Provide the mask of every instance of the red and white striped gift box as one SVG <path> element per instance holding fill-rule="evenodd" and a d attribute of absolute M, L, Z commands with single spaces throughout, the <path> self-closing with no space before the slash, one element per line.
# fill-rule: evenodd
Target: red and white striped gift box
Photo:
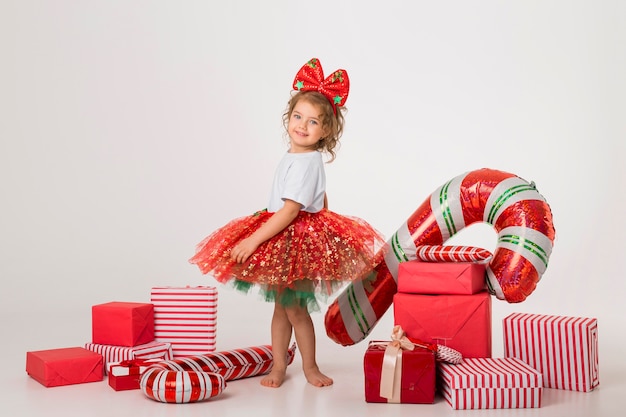
<path fill-rule="evenodd" d="M 504 353 L 505 357 L 514 357 L 522 360 L 543 374 L 544 387 L 586 392 L 593 390 L 599 383 L 598 335 L 597 318 L 587 318 L 520 313 L 513 313 L 503 319 Z"/>
<path fill-rule="evenodd" d="M 216 351 L 217 299 L 217 288 L 210 286 L 187 286 L 185 287 L 152 287 L 151 292 L 151 302 L 154 306 L 154 320 L 155 340 L 171 342 L 174 357 L 198 355 Z"/>
<path fill-rule="evenodd" d="M 517 358 L 464 358 L 462 363 L 456 365 L 442 362 L 438 366 L 438 385 L 445 399 L 453 409 L 491 409 L 514 408 L 541 408 L 542 384 L 542 375 L 537 371 Z"/>
<path fill-rule="evenodd" d="M 110 364 L 134 359 L 152 359 L 169 360 L 173 358 L 173 353 L 171 344 L 167 342 L 160 342 L 154 341 L 152 342 L 132 347 L 108 345 L 91 343 L 85 343 L 85 349 L 101 354 L 104 359 L 104 373 L 107 374 Z"/>

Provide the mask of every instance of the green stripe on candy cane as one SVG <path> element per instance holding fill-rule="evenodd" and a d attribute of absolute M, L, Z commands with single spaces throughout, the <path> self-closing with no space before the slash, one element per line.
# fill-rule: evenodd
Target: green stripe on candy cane
<path fill-rule="evenodd" d="M 514 186 L 508 189 L 503 193 L 499 196 L 490 209 L 486 222 L 493 225 L 495 220 L 495 216 L 498 211 L 506 202 L 509 199 L 515 195 L 523 192 L 536 190 L 533 184 L 522 184 Z"/>
<path fill-rule="evenodd" d="M 404 251 L 399 241 L 398 232 L 395 232 L 392 238 L 392 248 L 396 257 L 399 262 L 408 261 L 409 259 L 405 252 Z"/>
<path fill-rule="evenodd" d="M 453 236 L 457 233 L 457 229 L 455 225 L 448 200 L 448 193 L 449 187 L 452 182 L 452 180 L 443 185 L 439 194 L 439 201 L 441 208 L 441 212 L 445 222 L 448 232 L 449 236 Z"/>
<path fill-rule="evenodd" d="M 521 236 L 507 234 L 500 236 L 499 241 L 501 243 L 508 243 L 514 245 L 523 247 L 527 251 L 533 254 L 538 257 L 547 269 L 548 262 L 548 255 L 542 247 L 536 243 Z"/>
<path fill-rule="evenodd" d="M 350 285 L 347 292 L 348 300 L 355 321 L 363 335 L 367 335 L 371 328 L 369 324 L 364 313 L 359 304 L 354 290 L 354 286 Z"/>
<path fill-rule="evenodd" d="M 485 280 L 487 286 L 487 290 L 490 294 L 494 295 L 496 294 L 496 290 L 493 286 L 491 279 L 489 279 L 489 267 L 487 267 L 487 269 L 486 273 L 487 277 Z M 501 289 L 500 292 L 501 294 Z"/>

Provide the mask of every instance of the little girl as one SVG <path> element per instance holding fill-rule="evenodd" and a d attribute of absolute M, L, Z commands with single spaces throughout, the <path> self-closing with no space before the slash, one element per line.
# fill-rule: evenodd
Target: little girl
<path fill-rule="evenodd" d="M 302 67 L 294 79 L 293 88 L 298 91 L 291 97 L 282 119 L 291 144 L 276 171 L 267 209 L 232 221 L 214 232 L 200 243 L 190 262 L 197 265 L 204 274 L 211 273 L 220 283 L 230 282 L 237 289 L 247 292 L 255 286 L 266 300 L 275 303 L 271 327 L 271 340 L 274 362 L 272 370 L 262 379 L 261 384 L 268 387 L 278 387 L 284 382 L 287 366 L 287 353 L 293 330 L 302 361 L 303 370 L 308 383 L 318 387 L 331 385 L 334 381 L 319 370 L 316 360 L 315 331 L 309 312 L 319 310 L 315 296 L 329 296 L 348 281 L 363 280 L 383 258 L 384 237 L 362 219 L 339 215 L 327 209 L 326 182 L 322 153 L 328 154 L 330 163 L 335 157 L 335 149 L 342 134 L 344 121 L 343 112 L 349 89 L 349 79 L 345 70 L 338 70 L 325 79 L 320 62 L 314 58 Z"/>

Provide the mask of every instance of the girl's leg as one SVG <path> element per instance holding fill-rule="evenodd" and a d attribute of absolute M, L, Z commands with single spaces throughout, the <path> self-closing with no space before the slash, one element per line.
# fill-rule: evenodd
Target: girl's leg
<path fill-rule="evenodd" d="M 306 307 L 293 306 L 285 308 L 286 315 L 290 323 L 293 327 L 298 348 L 299 348 L 303 363 L 303 371 L 308 382 L 313 385 L 319 387 L 328 386 L 333 384 L 333 380 L 320 371 L 316 361 L 316 342 L 314 326 Z"/>
<path fill-rule="evenodd" d="M 268 387 L 277 387 L 281 386 L 285 378 L 287 367 L 287 354 L 292 332 L 292 326 L 289 320 L 284 307 L 278 301 L 274 305 L 274 311 L 271 324 L 271 334 L 273 361 L 273 365 L 270 373 L 261 380 L 261 384 Z"/>

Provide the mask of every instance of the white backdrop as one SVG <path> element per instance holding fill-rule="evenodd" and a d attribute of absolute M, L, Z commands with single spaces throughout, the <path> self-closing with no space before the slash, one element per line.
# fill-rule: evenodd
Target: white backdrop
<path fill-rule="evenodd" d="M 265 207 L 275 164 L 286 149 L 280 121 L 295 73 L 309 58 L 319 57 L 327 73 L 345 67 L 351 80 L 346 129 L 337 160 L 327 167 L 329 205 L 334 211 L 363 217 L 389 237 L 436 187 L 460 173 L 485 167 L 509 171 L 535 183 L 552 208 L 557 236 L 547 272 L 527 302 L 511 305 L 494 299 L 494 355 L 498 355 L 499 320 L 512 311 L 598 317 L 603 372 L 617 372 L 604 358 L 622 351 L 624 343 L 624 221 L 625 54 L 624 3 L 619 1 L 478 1 L 466 2 L 258 1 L 4 0 L 0 4 L 0 180 L 2 200 L 0 222 L 0 314 L 4 323 L 17 317 L 32 330 L 28 350 L 58 347 L 61 334 L 68 346 L 90 341 L 90 306 L 109 301 L 148 301 L 151 285 L 217 285 L 187 262 L 199 240 L 229 220 Z M 269 342 L 270 306 L 220 287 L 218 343 L 222 348 Z M 455 241 L 495 249 L 495 233 L 485 225 L 466 228 Z M 374 330 L 379 338 L 388 336 L 391 318 Z M 316 315 L 319 336 L 324 338 L 323 313 Z"/>

